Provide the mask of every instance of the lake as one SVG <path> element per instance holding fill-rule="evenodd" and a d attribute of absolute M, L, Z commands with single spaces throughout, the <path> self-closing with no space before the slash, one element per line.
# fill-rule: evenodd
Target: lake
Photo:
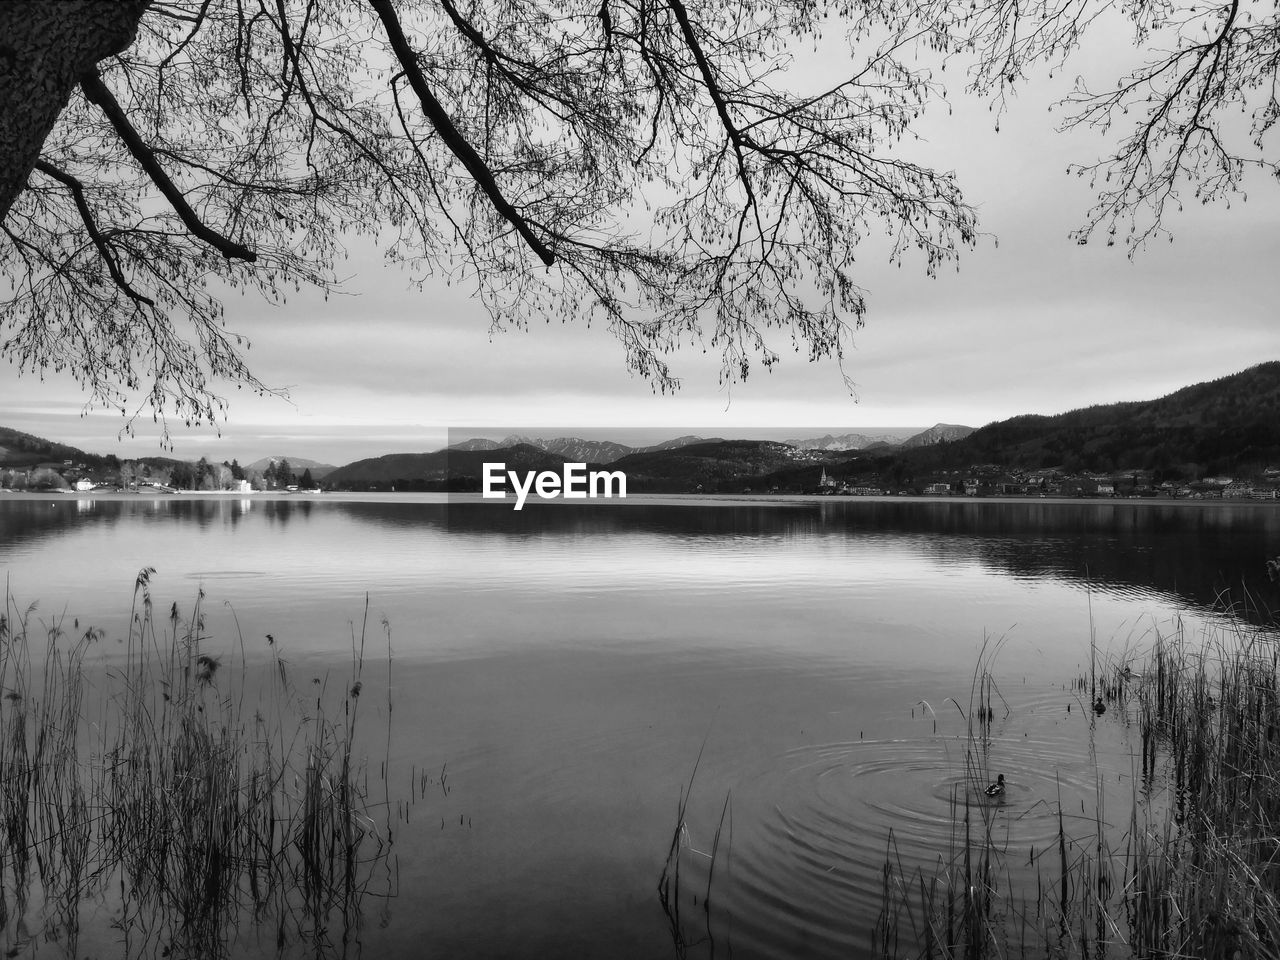
<path fill-rule="evenodd" d="M 389 734 L 387 787 L 395 814 L 396 896 L 369 907 L 357 941 L 372 956 L 659 958 L 678 953 L 657 889 L 683 808 L 679 928 L 692 954 L 748 957 L 866 956 L 880 906 L 886 851 L 908 864 L 934 864 L 952 837 L 951 803 L 965 787 L 971 690 L 980 662 L 996 684 L 995 712 L 978 773 L 1008 777 L 997 818 L 1012 850 L 1041 850 L 1057 836 L 1059 806 L 1091 818 L 1101 796 L 1113 810 L 1133 795 L 1134 747 L 1118 710 L 1095 719 L 1075 681 L 1090 674 L 1091 652 L 1112 666 L 1134 658 L 1180 619 L 1195 636 L 1203 625 L 1263 622 L 1278 599 L 1263 562 L 1280 551 L 1280 509 L 1270 504 L 846 499 L 728 500 L 635 497 L 624 503 L 498 505 L 422 496 L 85 497 L 0 496 L 0 569 L 17 609 L 38 602 L 28 622 L 105 630 L 94 654 L 108 665 L 122 654 L 139 569 L 155 567 L 149 588 L 158 610 L 189 613 L 201 590 L 206 650 L 266 663 L 268 645 L 316 680 L 346 676 L 355 638 L 364 635 L 364 723 Z M 1248 595 L 1256 609 L 1227 615 L 1218 608 Z"/>

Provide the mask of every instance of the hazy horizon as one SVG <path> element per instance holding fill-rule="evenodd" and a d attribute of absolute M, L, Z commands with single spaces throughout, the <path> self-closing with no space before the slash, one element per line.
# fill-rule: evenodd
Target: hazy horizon
<path fill-rule="evenodd" d="M 857 434 L 872 437 L 895 437 L 905 440 L 938 424 L 924 426 L 872 427 L 849 429 L 822 427 L 793 429 L 773 427 L 755 429 L 738 427 L 728 431 L 709 428 L 630 427 L 613 429 L 606 427 L 497 427 L 451 428 L 443 439 L 433 445 L 420 448 L 388 449 L 351 458 L 336 460 L 314 455 L 313 450 L 301 448 L 275 450 L 249 456 L 233 452 L 217 459 L 229 462 L 234 459 L 245 467 L 267 458 L 305 459 L 334 466 L 341 466 L 359 460 L 388 455 L 430 453 L 473 439 L 500 441 L 514 435 L 547 441 L 563 438 L 573 438 L 591 441 L 610 441 L 632 447 L 650 446 L 685 436 L 697 436 L 705 439 L 740 440 L 803 441 Z M 114 451 L 80 446 L 61 437 L 36 434 L 46 440 L 75 446 L 87 453 L 106 456 Z M 127 456 L 115 453 L 123 459 L 138 459 L 155 455 L 193 461 L 200 458 L 160 451 L 155 453 L 135 452 Z M 7 423 L 0 423 L 0 427 L 19 429 Z"/>

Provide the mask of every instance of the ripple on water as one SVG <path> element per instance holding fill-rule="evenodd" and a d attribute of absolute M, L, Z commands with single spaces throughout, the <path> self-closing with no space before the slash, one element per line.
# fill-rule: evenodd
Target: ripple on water
<path fill-rule="evenodd" d="M 1077 835 L 1093 832 L 1093 823 L 1079 824 L 1082 806 L 1092 813 L 1096 802 L 1096 768 L 1085 735 L 1070 740 L 1019 736 L 993 740 L 980 761 L 966 760 L 966 740 L 942 737 L 830 743 L 796 748 L 776 758 L 774 765 L 733 791 L 731 842 L 722 838 L 712 895 L 721 922 L 733 935 L 735 950 L 750 955 L 845 955 L 865 949 L 882 899 L 882 866 L 890 856 L 899 872 L 930 876 L 962 848 L 966 804 L 975 837 L 987 830 L 994 846 L 1007 853 L 1007 866 L 1020 871 L 1032 855 L 1057 843 L 1059 801 Z M 691 822 L 690 846 L 706 854 L 716 824 L 702 824 L 701 834 Z M 704 856 L 688 857 L 701 893 L 709 860 Z M 986 797 L 984 787 L 1002 772 L 1007 786 L 1002 797 Z"/>

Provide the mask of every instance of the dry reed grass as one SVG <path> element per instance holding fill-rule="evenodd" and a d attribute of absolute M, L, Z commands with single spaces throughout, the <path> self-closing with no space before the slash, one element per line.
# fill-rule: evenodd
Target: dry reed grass
<path fill-rule="evenodd" d="M 1032 853 L 1031 862 L 1012 862 L 1006 843 L 993 830 L 992 806 L 976 797 L 985 778 L 983 728 L 969 725 L 968 789 L 952 801 L 953 843 L 932 870 L 905 868 L 895 856 L 892 838 L 886 859 L 880 918 L 871 940 L 873 956 L 942 958 L 1035 957 L 1074 958 L 1274 958 L 1280 955 L 1280 643 L 1273 629 L 1249 626 L 1246 618 L 1224 616 L 1193 637 L 1182 622 L 1158 637 L 1144 657 L 1103 664 L 1072 685 L 1109 709 L 1108 720 L 1086 708 L 1090 723 L 1124 722 L 1137 742 L 1131 802 L 1124 820 L 1110 824 L 1099 784 L 1092 814 L 1069 818 L 1057 798 L 1057 839 L 1052 849 Z M 980 712 L 984 686 L 975 682 Z"/>
<path fill-rule="evenodd" d="M 391 825 L 375 822 L 368 802 L 369 770 L 354 754 L 365 632 L 353 630 L 353 677 L 340 693 L 317 680 L 303 693 L 272 640 L 264 663 L 250 671 L 243 640 L 227 663 L 205 651 L 200 593 L 190 617 L 183 618 L 175 605 L 160 625 L 153 611 L 148 568 L 136 580 L 131 621 L 122 661 L 92 659 L 103 634 L 92 629 L 67 637 L 63 624 L 33 626 L 33 608 L 20 611 L 8 597 L 0 621 L 0 921 L 8 955 L 56 942 L 67 956 L 79 956 L 83 916 L 109 915 L 121 956 L 223 957 L 252 948 L 278 954 L 296 946 L 312 955 L 343 954 L 359 930 L 362 898 L 392 893 Z M 256 706 L 245 703 L 255 685 Z"/>

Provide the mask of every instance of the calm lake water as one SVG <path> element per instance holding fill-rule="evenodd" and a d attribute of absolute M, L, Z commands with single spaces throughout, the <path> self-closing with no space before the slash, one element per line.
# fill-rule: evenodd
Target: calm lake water
<path fill-rule="evenodd" d="M 623 504 L 531 504 L 518 514 L 502 505 L 397 497 L 83 499 L 0 497 L 0 571 L 18 608 L 39 601 L 30 622 L 101 625 L 100 656 L 111 659 L 127 629 L 137 571 L 150 566 L 156 609 L 189 611 L 201 589 L 209 649 L 265 656 L 268 633 L 295 668 L 325 677 L 345 670 L 368 603 L 365 711 L 391 726 L 391 793 L 406 801 L 396 840 L 398 896 L 373 908 L 359 940 L 370 956 L 661 958 L 676 955 L 656 888 L 696 762 L 681 851 L 681 920 L 696 952 L 751 957 L 855 957 L 868 952 L 890 829 L 904 862 L 927 864 L 946 852 L 953 792 L 965 784 L 965 719 L 974 671 L 985 650 L 1001 696 L 982 773 L 1004 772 L 1010 784 L 998 814 L 1011 848 L 1042 848 L 1056 837 L 1058 797 L 1091 815 L 1099 789 L 1130 797 L 1133 746 L 1115 712 L 1094 722 L 1071 681 L 1089 672 L 1091 634 L 1112 663 L 1138 654 L 1179 618 L 1193 627 L 1222 620 L 1214 605 L 1250 593 L 1259 605 L 1280 601 L 1262 565 L 1280 550 L 1280 510 L 1273 505 L 841 500 L 774 502 L 634 498 Z M 709 913 L 703 910 L 714 834 L 723 822 Z"/>

